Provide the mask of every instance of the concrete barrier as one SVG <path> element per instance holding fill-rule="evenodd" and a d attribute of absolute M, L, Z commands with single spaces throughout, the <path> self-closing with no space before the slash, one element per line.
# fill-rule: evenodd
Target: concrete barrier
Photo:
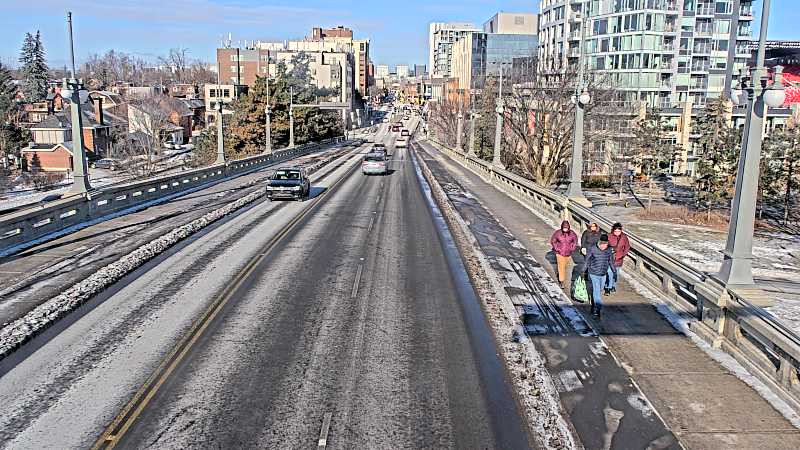
<path fill-rule="evenodd" d="M 755 306 L 760 291 L 730 290 L 712 274 L 701 272 L 634 234 L 628 233 L 631 243 L 631 251 L 624 270 L 652 291 L 660 293 L 674 311 L 692 320 L 688 323 L 691 330 L 711 345 L 724 351 L 733 357 L 796 411 L 800 413 L 800 337 L 762 308 Z M 570 220 L 579 235 L 593 221 L 608 232 L 613 222 L 562 195 L 485 161 L 448 147 L 438 142 L 430 140 L 441 150 L 515 199 L 555 222 L 564 219 Z"/>
<path fill-rule="evenodd" d="M 339 137 L 325 140 L 319 143 L 306 144 L 289 149 L 279 150 L 271 154 L 258 155 L 204 168 L 186 171 L 108 187 L 91 191 L 85 194 L 68 197 L 42 205 L 0 216 L 0 256 L 9 254 L 32 243 L 61 235 L 89 221 L 99 219 L 132 208 L 172 196 L 176 196 L 206 186 L 317 150 L 324 145 L 336 144 L 344 139 Z"/>

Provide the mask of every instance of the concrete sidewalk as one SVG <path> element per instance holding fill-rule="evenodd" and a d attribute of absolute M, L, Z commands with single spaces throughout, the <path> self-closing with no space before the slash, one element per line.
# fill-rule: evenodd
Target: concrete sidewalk
<path fill-rule="evenodd" d="M 603 298 L 606 305 L 602 320 L 590 319 L 587 306 L 577 305 L 578 309 L 597 331 L 619 365 L 624 368 L 631 381 L 647 398 L 665 424 L 683 446 L 692 449 L 779 449 L 800 448 L 800 432 L 753 389 L 693 344 L 691 340 L 676 331 L 644 296 L 637 292 L 623 279 L 614 295 Z M 447 175 L 483 205 L 555 279 L 555 270 L 546 260 L 545 255 L 549 250 L 551 227 L 523 206 L 429 144 L 423 143 L 428 158 L 432 158 L 431 171 L 438 167 L 445 186 Z M 580 424 L 593 413 L 588 409 L 580 414 L 573 414 L 573 406 L 565 402 L 574 400 L 568 392 L 561 395 L 566 410 L 575 425 L 581 440 L 586 448 L 609 448 L 592 438 L 592 430 Z M 571 353 L 568 348 L 556 354 L 545 348 L 539 350 L 548 361 L 548 369 L 555 378 L 564 367 L 565 361 L 555 359 Z M 610 448 L 635 448 L 631 442 L 616 441 Z M 578 339 L 560 339 L 564 346 L 581 345 Z M 605 409 L 595 405 L 593 414 L 603 416 Z M 536 348 L 548 341 L 544 335 L 539 341 Z M 601 374 L 593 381 L 605 383 Z M 595 434 L 602 434 L 604 430 L 595 428 Z M 608 383 L 608 391 L 615 387 Z M 600 394 L 595 385 L 593 392 Z"/>

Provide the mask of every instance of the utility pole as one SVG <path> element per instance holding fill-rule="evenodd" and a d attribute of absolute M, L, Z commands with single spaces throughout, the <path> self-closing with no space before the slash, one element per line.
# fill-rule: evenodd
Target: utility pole
<path fill-rule="evenodd" d="M 265 150 L 266 154 L 272 154 L 271 135 L 271 105 L 269 85 L 269 79 L 266 80 L 267 98 L 267 103 L 265 108 L 266 122 Z"/>
<path fill-rule="evenodd" d="M 573 136 L 573 141 L 571 162 L 570 181 L 566 194 L 568 198 L 576 200 L 580 203 L 589 203 L 582 191 L 583 154 L 584 134 L 584 112 L 585 106 L 592 100 L 584 84 L 584 73 L 585 67 L 583 59 L 584 53 L 585 35 L 586 21 L 584 15 L 581 18 L 581 28 L 578 70 L 578 78 L 575 91 L 573 98 L 576 108 Z M 585 7 L 585 3 L 581 15 L 586 14 Z"/>
<path fill-rule="evenodd" d="M 72 164 L 73 172 L 73 184 L 71 192 L 77 194 L 86 194 L 91 188 L 89 181 L 88 166 L 83 138 L 81 102 L 88 98 L 88 93 L 84 87 L 82 80 L 78 80 L 75 65 L 72 23 L 72 13 L 68 11 L 68 34 L 70 50 L 71 72 L 70 77 L 63 80 L 61 95 L 70 100 L 73 153 Z"/>
<path fill-rule="evenodd" d="M 459 152 L 463 152 L 462 145 L 463 123 L 463 116 L 461 104 L 461 101 L 459 101 L 459 110 L 457 116 L 456 144 L 456 148 Z"/>
<path fill-rule="evenodd" d="M 748 106 L 735 185 L 735 194 L 732 204 L 730 224 L 725 248 L 723 252 L 724 260 L 718 277 L 728 286 L 753 286 L 752 257 L 753 238 L 759 176 L 759 163 L 763 137 L 764 121 L 768 106 L 775 107 L 781 106 L 785 100 L 785 91 L 782 82 L 782 66 L 777 66 L 775 70 L 774 82 L 768 86 L 769 77 L 764 64 L 770 0 L 763 0 L 759 44 L 756 62 L 756 66 L 749 77 L 742 71 L 738 88 L 732 90 L 731 97 L 735 104 L 748 102 Z"/>
<path fill-rule="evenodd" d="M 474 105 L 474 92 L 471 91 L 471 97 L 470 120 L 470 136 L 468 146 L 468 156 L 475 156 L 475 123 L 476 115 Z"/>

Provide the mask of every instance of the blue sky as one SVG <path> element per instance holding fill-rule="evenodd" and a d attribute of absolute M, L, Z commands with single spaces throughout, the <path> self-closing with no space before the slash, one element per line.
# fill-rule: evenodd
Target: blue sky
<path fill-rule="evenodd" d="M 15 64 L 25 31 L 41 30 L 49 62 L 55 66 L 62 66 L 67 58 L 65 15 L 68 8 L 73 11 L 75 24 L 76 56 L 79 61 L 89 53 L 102 53 L 111 48 L 153 59 L 164 54 L 172 47 L 187 47 L 192 57 L 212 61 L 221 37 L 231 32 L 234 40 L 283 40 L 303 37 L 315 26 L 332 27 L 340 24 L 353 28 L 357 38 L 369 37 L 372 41 L 372 59 L 377 64 L 403 64 L 426 63 L 428 23 L 432 21 L 470 21 L 479 26 L 497 11 L 520 12 L 534 12 L 538 10 L 538 0 L 503 0 L 491 1 L 469 0 L 339 1 L 321 0 L 271 1 L 255 0 L 77 0 L 0 0 L 3 16 L 3 25 L 0 29 L 0 42 L 4 42 L 0 55 L 0 62 Z M 800 39 L 798 0 L 773 0 L 768 34 L 771 39 Z M 760 13 L 761 1 L 756 1 L 756 10 Z"/>

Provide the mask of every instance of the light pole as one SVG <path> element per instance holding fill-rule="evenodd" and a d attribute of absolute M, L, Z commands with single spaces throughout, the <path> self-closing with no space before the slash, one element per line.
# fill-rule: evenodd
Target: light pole
<path fill-rule="evenodd" d="M 571 101 L 576 105 L 573 135 L 573 141 L 571 161 L 570 182 L 566 194 L 568 198 L 583 203 L 588 203 L 582 190 L 583 151 L 584 137 L 584 122 L 585 106 L 592 100 L 586 88 L 584 78 L 584 71 L 583 52 L 586 24 L 583 19 L 581 22 L 581 37 L 579 42 L 580 48 L 578 66 L 578 78 L 574 95 Z"/>
<path fill-rule="evenodd" d="M 460 152 L 462 152 L 462 145 L 463 123 L 463 114 L 461 110 L 461 106 L 459 104 L 459 111 L 457 117 L 457 122 L 456 149 Z"/>
<path fill-rule="evenodd" d="M 224 130 L 223 107 L 223 102 L 219 100 L 217 115 L 218 113 L 217 148 L 217 158 L 214 164 L 225 164 L 226 160 L 224 150 L 224 138 L 223 134 Z"/>
<path fill-rule="evenodd" d="M 776 67 L 774 84 L 768 85 L 767 71 L 764 65 L 766 35 L 767 31 L 770 0 L 764 0 L 761 20 L 759 44 L 756 62 L 756 66 L 748 78 L 743 71 L 740 80 L 740 87 L 732 89 L 732 101 L 737 104 L 747 102 L 748 106 L 741 148 L 728 234 L 724 253 L 724 259 L 718 277 L 728 286 L 752 286 L 754 282 L 752 270 L 752 244 L 759 177 L 759 164 L 763 135 L 764 120 L 767 107 L 779 107 L 785 102 L 785 93 L 782 81 L 782 67 Z"/>
<path fill-rule="evenodd" d="M 73 176 L 73 184 L 71 192 L 78 194 L 84 194 L 91 189 L 88 176 L 88 167 L 82 132 L 82 120 L 81 103 L 88 98 L 88 93 L 84 87 L 82 80 L 77 78 L 75 66 L 72 21 L 72 14 L 68 11 L 68 32 L 70 48 L 71 77 L 63 80 L 61 94 L 63 98 L 68 98 L 71 104 L 71 117 L 73 154 L 72 160 Z"/>
<path fill-rule="evenodd" d="M 498 97 L 496 101 L 496 124 L 494 146 L 494 151 L 492 163 L 493 166 L 502 168 L 501 154 L 502 140 L 502 135 L 504 107 L 504 103 L 502 91 L 503 85 L 503 66 L 500 62 L 500 79 Z"/>
<path fill-rule="evenodd" d="M 266 122 L 265 143 L 265 154 L 272 154 L 271 135 L 271 109 L 270 98 L 269 83 L 269 79 L 266 80 L 267 98 L 267 103 L 265 107 Z"/>
<path fill-rule="evenodd" d="M 294 148 L 295 144 L 294 133 L 294 128 L 293 105 L 293 87 L 290 86 L 290 94 L 289 117 L 289 148 Z"/>

